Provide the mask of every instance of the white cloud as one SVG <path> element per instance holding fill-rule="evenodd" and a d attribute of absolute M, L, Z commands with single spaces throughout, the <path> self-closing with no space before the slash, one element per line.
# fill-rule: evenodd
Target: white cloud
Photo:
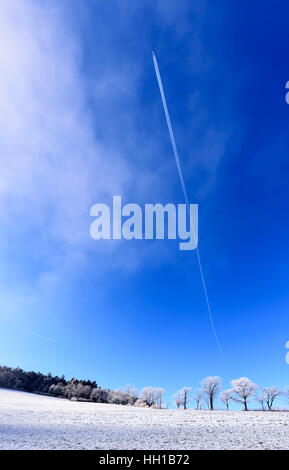
<path fill-rule="evenodd" d="M 157 262 L 158 258 L 167 258 L 167 250 L 150 244 L 140 247 L 132 244 L 123 249 L 117 243 L 97 244 L 90 239 L 89 230 L 91 221 L 88 214 L 93 203 L 110 201 L 113 194 L 125 195 L 134 188 L 136 197 L 143 198 L 145 193 L 151 196 L 156 190 L 156 164 L 150 169 L 141 168 L 141 179 L 138 156 L 132 156 L 133 165 L 113 144 L 114 130 L 110 129 L 109 140 L 100 140 L 95 137 L 98 121 L 101 117 L 103 103 L 111 101 L 115 95 L 123 96 L 134 93 L 139 77 L 139 66 L 119 66 L 116 60 L 113 70 L 106 68 L 93 79 L 84 77 L 81 72 L 83 45 L 78 34 L 71 27 L 59 2 L 36 2 L 32 0 L 11 0 L 0 3 L 0 174 L 0 218 L 2 229 L 0 234 L 1 282 L 1 315 L 13 317 L 37 310 L 37 306 L 56 296 L 52 289 L 62 290 L 65 284 L 82 270 L 92 253 L 100 275 L 109 267 L 134 270 L 142 260 Z M 147 152 L 154 148 L 151 139 L 147 149 L 139 148 L 138 139 L 133 130 L 130 135 L 126 135 L 132 151 Z M 43 262 L 37 262 L 28 278 L 24 269 L 31 253 L 31 263 L 38 259 L 45 258 Z M 94 96 L 93 106 L 100 106 L 94 116 L 87 100 L 90 95 Z M 26 257 L 18 256 L 18 251 L 24 250 Z M 13 259 L 9 255 L 15 248 Z"/>
<path fill-rule="evenodd" d="M 28 1 L 13 0 L 0 3 L 0 105 L 1 109 L 0 122 L 0 153 L 1 157 L 0 200 L 2 211 L 9 211 L 10 217 L 26 212 L 51 235 L 69 244 L 81 244 L 87 235 L 83 221 L 94 198 L 102 198 L 110 194 L 122 191 L 130 176 L 129 168 L 120 154 L 107 154 L 106 149 L 93 137 L 92 120 L 86 104 L 83 82 L 79 69 L 81 53 L 80 46 L 71 35 L 64 22 L 59 25 L 59 17 L 53 8 L 40 6 Z"/>

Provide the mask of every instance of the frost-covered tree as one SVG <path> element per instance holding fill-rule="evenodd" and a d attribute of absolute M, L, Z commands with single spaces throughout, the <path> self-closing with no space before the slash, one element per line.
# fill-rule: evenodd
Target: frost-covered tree
<path fill-rule="evenodd" d="M 175 404 L 177 408 L 178 410 L 182 404 L 181 394 L 180 392 L 176 392 L 173 396 Z"/>
<path fill-rule="evenodd" d="M 221 401 L 226 405 L 226 410 L 229 411 L 229 404 L 232 399 L 232 390 L 225 390 L 221 392 L 220 397 Z"/>
<path fill-rule="evenodd" d="M 76 389 L 79 382 L 79 381 L 73 378 L 67 384 L 65 392 L 65 396 L 69 398 L 70 400 L 72 397 L 76 397 Z"/>
<path fill-rule="evenodd" d="M 142 389 L 141 396 L 140 395 L 141 400 L 149 406 L 155 406 L 153 405 L 160 407 L 162 406 L 162 398 L 165 391 L 161 388 L 157 388 L 150 386 Z"/>
<path fill-rule="evenodd" d="M 221 388 L 222 380 L 220 377 L 216 376 L 210 376 L 205 378 L 201 381 L 201 385 L 203 393 L 206 397 L 209 409 L 212 410 L 214 409 L 214 403 L 215 399 Z"/>
<path fill-rule="evenodd" d="M 255 395 L 255 400 L 261 405 L 262 411 L 265 411 L 265 399 L 263 391 L 258 392 L 258 390 Z"/>
<path fill-rule="evenodd" d="M 133 403 L 138 399 L 140 394 L 138 390 L 134 387 L 131 385 L 127 385 L 126 388 L 126 392 L 130 397 L 132 403 L 133 401 Z"/>
<path fill-rule="evenodd" d="M 49 391 L 50 394 L 53 394 L 57 396 L 64 396 L 66 387 L 65 386 L 63 383 L 64 382 L 59 382 L 56 384 L 54 384 L 50 386 Z"/>
<path fill-rule="evenodd" d="M 141 392 L 141 400 L 149 406 L 152 406 L 154 403 L 155 396 L 154 395 L 154 387 L 150 386 L 146 387 L 144 387 Z"/>
<path fill-rule="evenodd" d="M 246 377 L 241 377 L 241 378 L 233 380 L 231 382 L 233 388 L 232 391 L 232 398 L 235 402 L 242 403 L 244 406 L 244 410 L 248 412 L 248 402 L 249 398 L 253 395 L 258 387 L 256 384 Z"/>
<path fill-rule="evenodd" d="M 113 404 L 127 405 L 130 403 L 130 399 L 129 395 L 125 392 L 120 390 L 109 390 L 108 393 L 108 403 Z"/>
<path fill-rule="evenodd" d="M 97 387 L 96 387 L 92 389 L 90 397 L 91 401 L 99 403 L 107 403 L 108 401 L 108 394 L 107 390 Z"/>
<path fill-rule="evenodd" d="M 119 388 L 117 391 L 122 393 L 125 397 L 126 395 L 126 404 L 134 405 L 135 403 L 138 399 L 140 394 L 138 390 L 134 387 L 132 385 L 128 385 L 124 388 Z"/>
<path fill-rule="evenodd" d="M 162 388 L 156 388 L 155 391 L 155 404 L 161 408 L 162 408 L 163 398 L 163 394 L 164 396 L 165 390 Z"/>
<path fill-rule="evenodd" d="M 269 411 L 271 411 L 273 406 L 274 401 L 282 394 L 281 390 L 277 387 L 266 387 L 262 389 L 262 394 L 265 402 Z"/>
<path fill-rule="evenodd" d="M 202 388 L 201 390 L 200 388 L 196 390 L 194 394 L 193 399 L 196 405 L 196 410 L 200 410 L 202 406 L 202 401 L 203 395 Z"/>
<path fill-rule="evenodd" d="M 91 386 L 87 385 L 84 385 L 80 383 L 78 384 L 77 385 L 75 391 L 75 397 L 82 399 L 89 399 L 91 392 Z"/>
<path fill-rule="evenodd" d="M 192 389 L 191 387 L 183 387 L 180 391 L 181 404 L 183 405 L 185 411 L 187 408 L 187 406 L 191 398 L 190 395 L 190 393 Z"/>

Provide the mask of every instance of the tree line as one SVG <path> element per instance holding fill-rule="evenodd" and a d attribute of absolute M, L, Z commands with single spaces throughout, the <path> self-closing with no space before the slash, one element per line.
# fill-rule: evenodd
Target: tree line
<path fill-rule="evenodd" d="M 73 378 L 67 381 L 64 376 L 59 377 L 32 371 L 25 371 L 20 368 L 12 368 L 5 366 L 0 366 L 0 388 L 5 388 L 80 401 L 138 406 L 142 407 L 163 408 L 169 406 L 163 403 L 164 389 L 150 386 L 144 388 L 140 391 L 129 384 L 125 389 L 112 390 L 100 387 L 95 381 L 87 380 L 80 380 Z M 195 410 L 200 410 L 206 407 L 210 410 L 214 410 L 216 399 L 220 398 L 228 411 L 231 402 L 240 403 L 247 412 L 250 400 L 257 401 L 263 410 L 271 411 L 278 398 L 284 395 L 289 399 L 289 387 L 283 390 L 276 386 L 260 388 L 251 380 L 246 377 L 242 377 L 231 381 L 232 388 L 222 391 L 222 379 L 217 376 L 211 376 L 203 379 L 200 383 L 200 387 L 192 393 L 192 387 L 184 387 L 174 394 L 174 403 L 178 409 L 182 407 L 186 410 L 189 404 L 193 402 Z"/>
<path fill-rule="evenodd" d="M 12 368 L 5 366 L 0 366 L 0 388 L 5 388 L 34 393 L 62 398 L 66 398 L 72 400 L 87 401 L 102 403 L 155 407 L 162 408 L 164 390 L 160 388 L 150 387 L 146 387 L 140 392 L 129 384 L 125 389 L 115 390 L 106 389 L 99 386 L 95 381 L 87 380 L 80 380 L 73 378 L 68 381 L 63 377 L 54 376 L 50 373 L 45 375 L 40 372 L 29 371 L 25 371 L 20 368 Z"/>
<path fill-rule="evenodd" d="M 244 410 L 248 411 L 248 405 L 251 399 L 260 404 L 263 411 L 267 410 L 272 412 L 274 404 L 279 397 L 286 396 L 289 402 L 289 386 L 283 390 L 275 386 L 261 388 L 247 377 L 242 377 L 231 381 L 231 388 L 226 390 L 222 390 L 222 379 L 217 376 L 210 376 L 203 379 L 200 383 L 200 387 L 191 395 L 192 387 L 184 387 L 174 395 L 175 404 L 178 409 L 182 407 L 187 410 L 188 403 L 193 401 L 195 405 L 195 409 L 200 410 L 205 406 L 210 410 L 214 410 L 216 399 L 219 397 L 228 412 L 231 401 L 242 405 Z"/>

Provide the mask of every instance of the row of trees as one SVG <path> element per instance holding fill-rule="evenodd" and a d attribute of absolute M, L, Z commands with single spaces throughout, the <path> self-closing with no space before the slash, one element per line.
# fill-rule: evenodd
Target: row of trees
<path fill-rule="evenodd" d="M 165 392 L 164 388 L 146 387 L 139 391 L 131 386 L 118 390 L 112 390 L 99 387 L 95 381 L 73 379 L 66 381 L 64 376 L 60 377 L 33 371 L 26 372 L 19 368 L 11 368 L 4 366 L 0 366 L 0 387 L 60 397 L 70 399 L 106 403 L 160 408 L 164 408 L 163 397 Z M 192 395 L 192 388 L 184 387 L 174 395 L 174 401 L 177 408 L 182 407 L 186 410 L 192 400 L 195 404 L 195 409 L 200 410 L 205 404 L 210 410 L 214 410 L 216 398 L 219 397 L 229 411 L 230 402 L 243 404 L 244 410 L 248 411 L 248 403 L 252 398 L 260 404 L 263 410 L 271 411 L 277 399 L 282 395 L 286 395 L 289 401 L 289 386 L 283 391 L 277 387 L 270 387 L 260 388 L 248 378 L 242 377 L 231 381 L 232 388 L 222 391 L 222 379 L 217 376 L 210 376 L 202 380 L 198 389 Z"/>
<path fill-rule="evenodd" d="M 274 402 L 282 395 L 284 395 L 289 399 L 289 386 L 283 391 L 278 387 L 265 387 L 260 389 L 255 383 L 246 377 L 242 377 L 231 381 L 232 388 L 221 391 L 222 385 L 222 379 L 217 376 L 212 376 L 204 378 L 200 383 L 200 388 L 197 389 L 193 395 L 191 395 L 192 388 L 186 386 L 174 395 L 175 404 L 177 408 L 183 407 L 186 410 L 188 404 L 192 399 L 195 403 L 195 409 L 200 410 L 204 404 L 211 410 L 214 410 L 215 401 L 218 396 L 225 405 L 227 410 L 229 410 L 230 401 L 242 404 L 245 411 L 248 411 L 248 404 L 251 399 L 253 399 L 261 404 L 262 410 L 267 410 L 272 411 Z"/>

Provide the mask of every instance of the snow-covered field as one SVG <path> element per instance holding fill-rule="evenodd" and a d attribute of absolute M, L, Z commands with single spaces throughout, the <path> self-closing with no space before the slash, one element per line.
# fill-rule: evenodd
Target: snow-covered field
<path fill-rule="evenodd" d="M 34 395 L 16 391 L 0 390 L 0 449 L 173 449 L 289 449 L 289 413 L 246 412 L 162 410 L 146 409 L 116 405 L 72 402 L 67 400 Z"/>

